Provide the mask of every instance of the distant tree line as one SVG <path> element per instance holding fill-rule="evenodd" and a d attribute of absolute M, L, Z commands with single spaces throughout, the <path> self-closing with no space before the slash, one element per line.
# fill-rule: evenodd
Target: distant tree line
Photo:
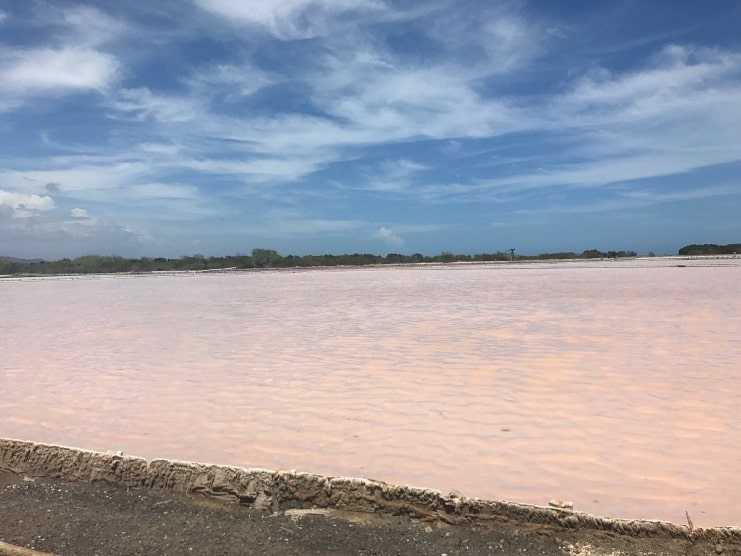
<path fill-rule="evenodd" d="M 724 255 L 729 255 L 741 253 L 741 243 L 736 243 L 727 245 L 705 244 L 700 245 L 694 244 L 688 245 L 680 248 L 678 254 L 682 256 Z"/>
<path fill-rule="evenodd" d="M 417 253 L 410 255 L 389 252 L 385 257 L 373 254 L 313 255 L 296 256 L 292 255 L 282 256 L 277 251 L 268 249 L 253 249 L 250 255 L 240 254 L 216 257 L 207 257 L 201 254 L 188 255 L 173 259 L 167 258 L 126 258 L 114 255 L 107 256 L 87 255 L 72 259 L 66 258 L 55 261 L 32 260 L 28 261 L 0 257 L 0 274 L 74 274 L 97 273 L 141 273 L 163 271 L 195 271 L 233 269 L 357 266 L 395 264 L 509 261 L 513 255 L 509 252 L 486 253 L 471 255 L 446 252 L 433 256 L 427 256 Z M 633 251 L 601 251 L 592 248 L 578 255 L 573 252 L 544 253 L 532 256 L 515 254 L 515 260 L 584 259 L 634 257 L 638 255 Z"/>

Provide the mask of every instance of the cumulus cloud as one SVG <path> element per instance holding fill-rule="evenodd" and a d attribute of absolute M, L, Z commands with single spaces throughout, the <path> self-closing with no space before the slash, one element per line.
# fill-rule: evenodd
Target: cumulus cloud
<path fill-rule="evenodd" d="M 70 216 L 73 218 L 79 218 L 86 219 L 90 217 L 89 213 L 86 209 L 78 208 L 74 208 L 70 210 Z"/>
<path fill-rule="evenodd" d="M 52 210 L 55 206 L 52 198 L 48 196 L 42 196 L 34 194 L 27 194 L 8 191 L 0 190 L 0 207 L 4 208 L 12 218 L 19 218 L 32 216 L 40 212 Z"/>
<path fill-rule="evenodd" d="M 57 259 L 61 250 L 68 253 L 82 254 L 100 251 L 101 246 L 106 246 L 108 252 L 128 253 L 134 255 L 156 243 L 155 237 L 143 228 L 119 225 L 111 219 L 92 216 L 86 209 L 75 207 L 66 212 L 59 211 L 51 197 L 0 190 L 0 234 L 6 247 L 24 255 L 32 254 L 36 256 Z"/>
<path fill-rule="evenodd" d="M 51 260 L 58 259 L 62 252 L 70 256 L 101 252 L 101 246 L 105 246 L 105 252 L 139 257 L 142 250 L 148 250 L 158 242 L 152 235 L 145 231 L 119 225 L 113 222 L 93 217 L 82 218 L 69 215 L 58 215 L 51 211 L 34 218 L 5 219 L 4 214 L 4 205 L 0 205 L 0 233 L 8 246 L 12 246 L 13 251 L 26 256 L 30 254 Z"/>
<path fill-rule="evenodd" d="M 396 248 L 400 248 L 404 246 L 405 240 L 394 233 L 392 229 L 385 226 L 382 226 L 374 232 L 373 237 L 376 239 L 382 240 L 384 243 L 390 247 Z"/>

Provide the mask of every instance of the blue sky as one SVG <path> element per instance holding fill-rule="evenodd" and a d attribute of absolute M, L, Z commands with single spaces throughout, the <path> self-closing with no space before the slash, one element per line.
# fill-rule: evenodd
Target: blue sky
<path fill-rule="evenodd" d="M 270 247 L 283 254 L 492 252 L 514 248 L 524 253 L 600 248 L 673 253 L 684 244 L 741 242 L 741 3 L 734 1 L 580 1 L 202 0 L 127 0 L 87 2 L 0 0 L 0 255 L 54 259 L 92 253 L 137 256 L 223 255 Z"/>

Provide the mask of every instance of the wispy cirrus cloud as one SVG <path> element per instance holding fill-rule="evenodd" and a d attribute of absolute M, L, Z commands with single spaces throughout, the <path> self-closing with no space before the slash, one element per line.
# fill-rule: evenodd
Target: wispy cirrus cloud
<path fill-rule="evenodd" d="M 676 189 L 669 191 L 658 191 L 654 189 L 633 189 L 622 191 L 618 190 L 618 195 L 629 199 L 633 199 L 648 204 L 680 201 L 695 200 L 732 195 L 737 194 L 741 187 L 741 183 L 737 182 L 731 182 L 729 183 L 723 183 L 702 187 L 694 187 L 686 189 Z"/>
<path fill-rule="evenodd" d="M 228 0 L 194 0 L 195 4 L 202 9 L 223 18 L 232 24 L 258 27 L 281 39 L 304 39 L 329 33 L 333 26 L 343 23 L 343 16 L 349 14 L 366 16 L 383 15 L 390 11 L 385 2 L 378 0 L 284 0 L 280 2 L 232 2 Z"/>
<path fill-rule="evenodd" d="M 270 73 L 247 63 L 221 63 L 196 70 L 186 81 L 193 95 L 203 98 L 213 98 L 220 95 L 226 102 L 237 102 L 278 81 Z"/>
<path fill-rule="evenodd" d="M 185 95 L 169 95 L 154 93 L 146 86 L 133 89 L 121 89 L 111 100 L 110 107 L 115 115 L 140 121 L 152 121 L 165 124 L 191 122 L 203 113 L 203 109 L 197 99 L 192 99 Z"/>
<path fill-rule="evenodd" d="M 414 175 L 419 172 L 427 170 L 428 166 L 406 159 L 398 159 L 396 160 L 385 160 L 365 172 L 364 182 L 350 187 L 354 187 L 388 193 L 393 192 L 405 194 L 412 185 Z"/>
<path fill-rule="evenodd" d="M 86 48 L 70 47 L 71 48 L 53 49 L 46 48 L 38 49 L 5 51 L 0 56 L 0 90 L 6 94 L 21 95 L 30 95 L 85 90 L 102 91 L 116 78 L 120 66 L 115 57 Z"/>
<path fill-rule="evenodd" d="M 95 157 L 86 157 L 84 162 L 76 157 L 64 157 L 58 160 L 53 160 L 47 163 L 45 168 L 38 168 L 23 170 L 0 171 L 0 183 L 6 188 L 20 192 L 46 189 L 46 184 L 53 183 L 58 191 L 81 197 L 105 199 L 107 192 L 138 179 L 144 178 L 150 170 L 141 162 L 132 162 L 101 160 L 96 164 L 91 164 L 90 159 L 95 160 Z"/>
<path fill-rule="evenodd" d="M 93 47 L 103 45 L 126 37 L 131 31 L 127 23 L 120 19 L 107 14 L 95 7 L 83 5 L 73 5 L 69 7 L 61 9 L 61 19 L 65 25 L 67 34 L 67 40 Z"/>
<path fill-rule="evenodd" d="M 49 197 L 54 206 L 32 216 L 47 227 L 109 222 L 108 232 L 151 229 L 180 238 L 239 214 L 229 225 L 233 237 L 290 238 L 347 236 L 367 245 L 392 245 L 398 239 L 418 251 L 417 238 L 443 236 L 424 222 L 445 222 L 445 228 L 474 226 L 475 219 L 460 215 L 488 211 L 522 215 L 524 210 L 571 214 L 575 207 L 605 212 L 685 201 L 730 181 L 705 181 L 711 170 L 741 162 L 741 53 L 732 41 L 714 43 L 712 35 L 695 42 L 673 29 L 594 42 L 601 30 L 579 28 L 584 20 L 558 8 L 546 12 L 521 3 L 476 4 L 475 11 L 448 0 L 420 4 L 375 0 L 290 0 L 286 2 L 241 3 L 218 0 L 169 1 L 148 5 L 125 1 L 113 5 L 39 4 L 27 9 L 11 9 L 1 25 L 10 30 L 0 42 L 0 131 L 8 146 L 0 157 L 0 188 L 8 194 Z M 594 7 L 596 27 L 634 9 L 623 3 L 617 10 Z M 28 108 L 38 100 L 44 109 L 44 118 Z M 659 187 L 675 179 L 674 192 Z M 671 37 L 675 44 L 662 44 L 656 37 Z"/>
<path fill-rule="evenodd" d="M 23 106 L 35 98 L 93 92 L 100 94 L 105 93 L 121 76 L 122 65 L 115 55 L 98 47 L 120 37 L 124 31 L 125 26 L 111 17 L 92 7 L 76 6 L 61 8 L 50 6 L 30 26 L 51 28 L 51 32 L 46 36 L 45 43 L 32 46 L 12 46 L 0 44 L 0 111 L 7 111 Z"/>
<path fill-rule="evenodd" d="M 605 69 L 595 70 L 578 80 L 562 101 L 576 114 L 583 113 L 589 114 L 596 110 L 610 108 L 605 114 L 621 121 L 639 121 L 673 109 L 674 105 L 665 102 L 681 99 L 693 91 L 704 90 L 716 85 L 724 78 L 738 76 L 741 54 L 712 48 L 668 45 L 654 55 L 646 68 L 623 74 L 616 74 Z M 603 113 L 599 111 L 593 116 L 599 116 Z"/>
<path fill-rule="evenodd" d="M 741 53 L 713 49 L 669 46 L 661 50 L 644 68 L 620 74 L 600 70 L 578 79 L 571 87 L 542 106 L 534 108 L 539 116 L 538 128 L 552 136 L 551 141 L 558 145 L 558 153 L 540 162 L 539 168 L 486 180 L 478 180 L 469 185 L 495 193 L 506 193 L 556 187 L 594 187 L 686 173 L 704 167 L 741 161 L 741 152 L 735 147 L 741 140 L 741 113 L 733 108 L 741 105 Z"/>
<path fill-rule="evenodd" d="M 706 187 L 694 187 L 687 189 L 660 191 L 649 189 L 635 189 L 624 187 L 612 188 L 607 196 L 587 201 L 573 201 L 544 204 L 536 208 L 522 208 L 515 211 L 518 215 L 536 216 L 554 214 L 574 215 L 578 214 L 593 215 L 601 213 L 623 211 L 633 211 L 661 204 L 697 200 L 712 199 L 720 197 L 730 197 L 736 195 L 739 189 L 739 183 L 729 183 Z"/>

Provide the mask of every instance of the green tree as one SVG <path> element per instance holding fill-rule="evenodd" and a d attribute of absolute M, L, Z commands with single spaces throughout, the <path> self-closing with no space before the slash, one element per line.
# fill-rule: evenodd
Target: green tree
<path fill-rule="evenodd" d="M 252 258 L 255 266 L 259 268 L 274 267 L 278 266 L 282 258 L 275 250 L 256 248 L 252 250 Z"/>

